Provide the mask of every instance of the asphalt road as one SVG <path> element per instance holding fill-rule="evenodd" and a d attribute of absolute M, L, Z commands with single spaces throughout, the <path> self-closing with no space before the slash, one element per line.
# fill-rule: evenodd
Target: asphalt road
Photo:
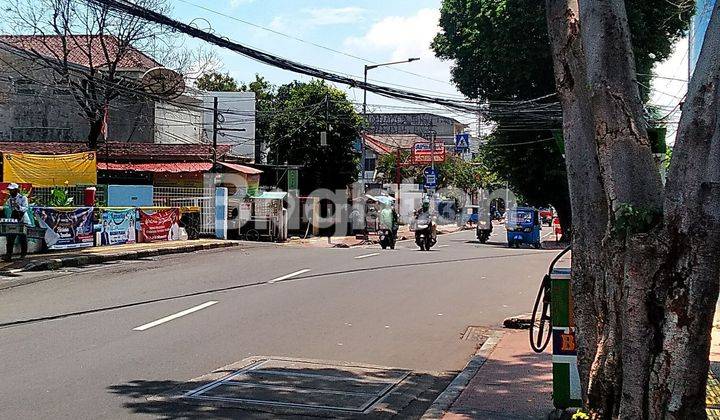
<path fill-rule="evenodd" d="M 505 248 L 502 228 L 497 229 L 489 244 L 479 245 L 471 231 L 441 236 L 432 252 L 419 252 L 412 242 L 401 242 L 395 251 L 383 251 L 378 247 L 330 249 L 266 245 L 185 254 L 36 275 L 37 282 L 0 291 L 0 419 L 95 419 L 145 416 L 174 418 L 202 416 L 195 414 L 167 412 L 171 409 L 148 402 L 146 397 L 166 392 L 179 384 L 245 358 L 259 355 L 327 360 L 386 366 L 425 372 L 461 371 L 479 343 L 460 339 L 468 326 L 499 327 L 504 317 L 530 311 L 539 282 L 556 251 Z M 429 390 L 423 398 L 430 402 L 439 390 Z M 222 417 L 216 413 L 205 417 Z"/>

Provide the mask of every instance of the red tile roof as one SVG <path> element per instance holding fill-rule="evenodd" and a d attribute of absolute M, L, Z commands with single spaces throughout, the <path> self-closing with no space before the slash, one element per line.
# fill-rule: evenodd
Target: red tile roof
<path fill-rule="evenodd" d="M 196 172 L 208 172 L 213 166 L 211 162 L 175 162 L 153 163 L 104 163 L 102 162 L 97 165 L 97 170 L 118 171 L 153 172 L 175 173 Z"/>
<path fill-rule="evenodd" d="M 258 169 L 243 165 L 225 162 L 217 162 L 221 165 L 227 168 L 235 171 L 241 173 L 248 175 L 257 175 L 263 173 L 263 171 Z"/>
<path fill-rule="evenodd" d="M 97 36 L 93 37 L 86 35 L 73 35 L 66 38 L 68 45 L 68 62 L 86 67 L 92 66 L 96 68 L 106 67 L 109 63 L 104 53 L 103 42 L 107 47 L 110 62 L 114 62 L 120 48 L 118 38 L 106 34 L 102 39 Z M 34 52 L 46 57 L 53 58 L 62 57 L 63 46 L 63 37 L 57 36 L 17 35 L 0 35 L 0 41 L 26 51 Z M 122 54 L 118 63 L 118 70 L 134 69 L 146 70 L 161 65 L 153 59 L 130 45 Z"/>
<path fill-rule="evenodd" d="M 175 161 L 210 162 L 212 158 L 212 148 L 206 144 L 164 144 L 121 142 L 112 142 L 99 145 L 97 152 L 99 161 L 122 162 L 160 162 Z M 89 151 L 88 146 L 82 143 L 58 142 L 0 142 L 0 153 L 22 153 L 45 154 L 53 155 L 75 153 Z M 230 151 L 231 145 L 218 145 L 218 157 L 222 157 Z"/>
<path fill-rule="evenodd" d="M 414 134 L 363 134 L 366 146 L 378 154 L 382 155 L 391 153 L 399 149 L 412 149 L 414 142 L 428 142 L 423 138 Z"/>

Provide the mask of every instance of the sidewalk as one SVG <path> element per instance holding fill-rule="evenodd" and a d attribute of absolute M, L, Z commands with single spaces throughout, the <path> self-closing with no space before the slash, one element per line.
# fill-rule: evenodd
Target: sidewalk
<path fill-rule="evenodd" d="M 371 234 L 368 240 L 359 239 L 354 236 L 333 236 L 329 238 L 326 236 L 320 236 L 303 239 L 296 237 L 290 238 L 286 245 L 293 246 L 297 246 L 323 248 L 330 248 L 335 247 L 342 248 L 346 248 L 372 244 L 377 243 L 377 235 Z M 398 241 L 412 239 L 415 235 L 410 230 L 408 225 L 401 225 L 398 231 Z M 450 225 L 442 225 L 438 226 L 438 235 L 458 232 L 463 229 L 451 223 Z"/>
<path fill-rule="evenodd" d="M 440 418 L 444 420 L 477 419 L 544 419 L 553 410 L 552 399 L 552 365 L 551 354 L 549 350 L 541 354 L 536 354 L 530 349 L 528 341 L 528 330 L 503 330 L 502 336 L 493 349 L 480 349 L 474 361 L 479 358 L 480 367 L 451 405 L 440 412 L 428 412 L 424 418 L 431 419 Z M 488 354 L 482 355 L 483 350 Z"/>
<path fill-rule="evenodd" d="M 424 420 L 507 419 L 545 419 L 554 409 L 552 401 L 552 362 L 551 345 L 543 354 L 535 354 L 528 346 L 528 330 L 503 330 L 501 338 L 495 343 L 488 343 L 490 348 L 484 345 L 470 362 L 466 368 L 437 400 L 423 418 Z M 720 311 L 717 310 L 713 324 L 710 354 L 711 370 L 709 374 L 707 389 L 707 413 L 709 419 L 720 419 Z"/>
<path fill-rule="evenodd" d="M 119 260 L 131 260 L 161 255 L 192 252 L 202 250 L 238 246 L 241 242 L 213 239 L 200 239 L 196 240 L 160 242 L 131 244 L 77 249 L 64 251 L 54 251 L 47 253 L 28 255 L 24 260 L 14 259 L 10 262 L 0 262 L 0 275 L 26 271 L 35 271 L 54 270 L 64 267 L 81 266 Z"/>

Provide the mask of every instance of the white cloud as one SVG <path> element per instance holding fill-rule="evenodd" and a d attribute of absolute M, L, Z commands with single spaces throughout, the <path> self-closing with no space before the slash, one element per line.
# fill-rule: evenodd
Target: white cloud
<path fill-rule="evenodd" d="M 440 29 L 439 24 L 440 11 L 436 9 L 422 9 L 410 16 L 392 16 L 384 18 L 376 23 L 362 37 L 352 37 L 345 40 L 345 46 L 352 50 L 360 50 L 375 55 L 379 52 L 384 52 L 383 60 L 402 60 L 413 57 L 422 58 L 418 65 L 422 67 L 422 74 L 449 81 L 450 62 L 444 62 L 436 58 L 430 47 L 431 42 Z"/>
<path fill-rule="evenodd" d="M 366 10 L 358 7 L 343 7 L 341 8 L 324 8 L 310 9 L 303 11 L 309 15 L 310 24 L 317 26 L 333 25 L 350 23 L 354 23 L 362 20 Z"/>
<path fill-rule="evenodd" d="M 232 9 L 238 8 L 240 6 L 245 4 L 249 4 L 255 1 L 253 0 L 230 0 L 229 3 L 229 7 Z"/>
<path fill-rule="evenodd" d="M 279 32 L 283 32 L 287 30 L 288 25 L 288 21 L 285 17 L 281 16 L 277 16 L 272 19 L 272 20 L 268 25 L 269 28 Z"/>

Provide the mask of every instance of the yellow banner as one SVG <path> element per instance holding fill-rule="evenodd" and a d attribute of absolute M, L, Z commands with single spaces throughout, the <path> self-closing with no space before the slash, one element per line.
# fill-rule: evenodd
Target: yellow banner
<path fill-rule="evenodd" d="M 89 184 L 93 185 L 97 183 L 97 173 L 96 154 L 92 152 L 79 153 L 63 155 L 43 155 L 16 153 L 9 153 L 3 154 L 3 182 L 30 183 L 35 187 L 47 187 L 58 186 L 66 184 L 70 185 Z"/>

